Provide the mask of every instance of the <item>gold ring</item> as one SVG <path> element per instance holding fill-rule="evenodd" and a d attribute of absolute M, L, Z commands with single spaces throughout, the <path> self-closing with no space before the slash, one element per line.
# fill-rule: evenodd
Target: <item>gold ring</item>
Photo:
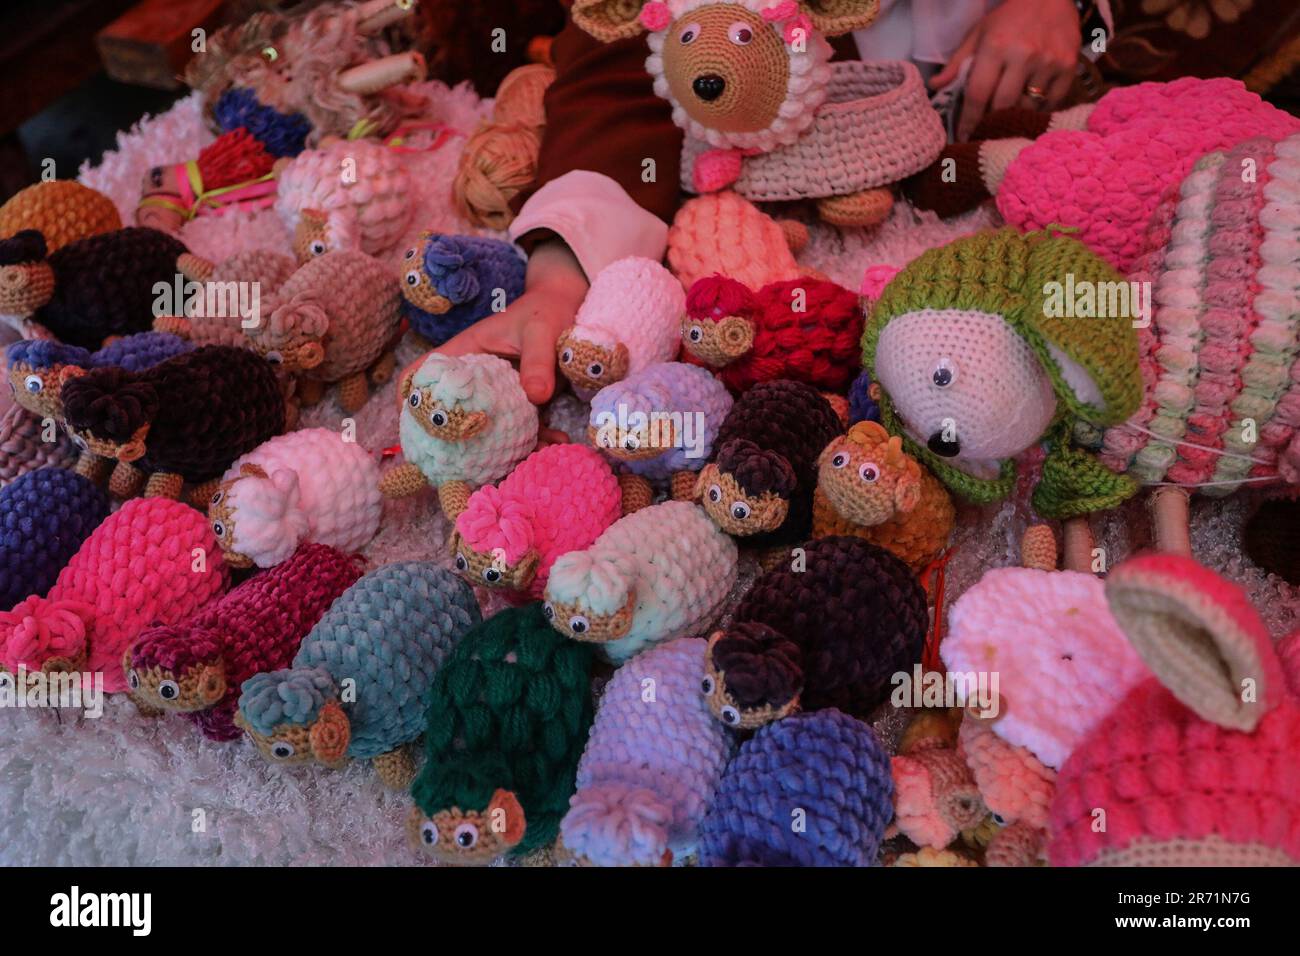
<path fill-rule="evenodd" d="M 1043 88 L 1030 84 L 1025 87 L 1025 94 L 1032 100 L 1037 103 L 1045 102 L 1046 98 L 1046 92 Z"/>

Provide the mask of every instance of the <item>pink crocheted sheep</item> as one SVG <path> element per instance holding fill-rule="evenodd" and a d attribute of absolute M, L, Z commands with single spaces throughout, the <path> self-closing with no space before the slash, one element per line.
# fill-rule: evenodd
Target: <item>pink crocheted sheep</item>
<path fill-rule="evenodd" d="M 1045 766 L 1024 747 L 1015 746 L 1002 739 L 988 723 L 968 716 L 962 723 L 959 731 L 957 753 L 972 775 L 995 826 L 999 828 L 991 837 L 985 851 L 985 865 L 990 866 L 1025 866 L 1035 864 L 1044 855 L 1049 810 L 1055 791 L 1057 772 Z"/>
<path fill-rule="evenodd" d="M 165 315 L 155 318 L 153 326 L 156 331 L 173 333 L 198 345 L 218 344 L 252 349 L 252 341 L 245 335 L 242 323 L 268 314 L 271 298 L 298 268 L 291 257 L 266 249 L 245 249 L 215 263 L 190 253 L 182 254 L 177 261 L 177 270 L 190 282 L 203 284 L 203 297 L 186 300 L 184 315 Z M 229 283 L 241 283 L 247 297 L 245 302 L 256 315 L 247 318 L 231 305 L 227 290 L 233 289 L 238 296 L 242 286 Z"/>
<path fill-rule="evenodd" d="M 586 550 L 621 514 L 620 482 L 601 455 L 586 445 L 557 444 L 536 451 L 517 466 L 499 485 L 482 487 L 470 495 L 464 511 L 456 516 L 451 545 L 456 570 L 472 584 L 507 590 L 512 597 L 533 600 L 542 596 L 554 560 L 568 552 Z"/>
<path fill-rule="evenodd" d="M 675 360 L 679 346 L 679 325 L 686 301 L 681 283 L 659 263 L 640 257 L 629 257 L 611 263 L 595 277 L 572 326 L 556 342 L 561 371 L 581 396 L 589 398 L 591 393 L 655 363 Z"/>
<path fill-rule="evenodd" d="M 237 567 L 271 567 L 289 558 L 303 541 L 318 542 L 352 553 L 367 543 L 377 532 L 382 512 L 378 465 L 365 449 L 328 428 L 307 428 L 273 438 L 236 460 L 225 474 L 208 503 L 208 516 L 227 563 Z"/>
<path fill-rule="evenodd" d="M 0 665 L 12 671 L 22 664 L 29 670 L 83 669 L 103 673 L 105 692 L 127 691 L 127 682 L 121 666 L 123 653 L 144 628 L 155 623 L 170 624 L 184 619 L 226 590 L 229 569 L 217 557 L 218 545 L 201 513 L 171 499 L 154 497 L 128 501 L 89 536 L 44 597 L 31 596 L 0 616 Z"/>

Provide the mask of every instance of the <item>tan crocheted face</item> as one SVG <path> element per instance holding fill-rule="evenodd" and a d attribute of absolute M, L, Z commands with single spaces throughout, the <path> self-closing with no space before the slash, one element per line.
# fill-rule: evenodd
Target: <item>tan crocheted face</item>
<path fill-rule="evenodd" d="M 401 389 L 405 410 L 431 437 L 444 441 L 454 442 L 467 440 L 481 433 L 490 424 L 487 412 L 466 410 L 447 406 L 433 398 L 431 387 L 417 387 L 413 385 L 412 378 L 409 374 L 402 379 Z"/>
<path fill-rule="evenodd" d="M 457 529 L 453 533 L 450 545 L 455 569 L 470 585 L 483 586 L 495 589 L 522 591 L 529 587 L 536 575 L 540 561 L 539 554 L 530 548 L 514 563 L 508 562 L 500 548 L 485 552 L 477 551 L 467 543 Z"/>
<path fill-rule="evenodd" d="M 427 236 L 418 246 L 407 248 L 398 267 L 402 277 L 401 284 L 402 294 L 405 300 L 424 312 L 437 315 L 444 314 L 452 308 L 453 304 L 450 298 L 439 294 L 424 272 L 422 264 L 424 260 L 424 250 L 429 241 Z"/>
<path fill-rule="evenodd" d="M 481 811 L 464 811 L 457 807 L 447 808 L 427 817 L 416 807 L 412 807 L 407 820 L 408 835 L 415 846 L 425 853 L 442 862 L 455 865 L 488 865 L 522 841 L 526 827 L 525 814 L 515 794 L 499 788 L 493 795 L 486 809 Z"/>
<path fill-rule="evenodd" d="M 54 366 L 38 370 L 27 363 L 17 362 L 8 367 L 8 378 L 16 403 L 39 417 L 49 417 L 57 420 L 62 417 L 61 387 L 64 381 L 74 376 L 77 371 L 65 372 L 68 366 Z"/>
<path fill-rule="evenodd" d="M 0 267 L 0 313 L 23 317 L 31 315 L 50 301 L 54 288 L 53 271 L 47 262 L 13 264 Z"/>
<path fill-rule="evenodd" d="M 683 347 L 692 355 L 713 368 L 723 367 L 747 354 L 752 350 L 755 333 L 754 323 L 735 315 L 724 317 L 717 321 L 685 317 L 681 324 L 681 335 Z"/>
<path fill-rule="evenodd" d="M 851 433 L 832 442 L 819 456 L 818 487 L 841 517 L 865 527 L 875 526 L 916 508 L 921 496 L 921 479 L 919 465 L 902 451 L 900 436 L 890 436 L 876 423 L 860 423 Z"/>
<path fill-rule="evenodd" d="M 717 668 L 714 664 L 711 651 L 714 645 L 722 637 L 722 632 L 716 632 L 709 638 L 709 652 L 706 657 L 704 677 L 701 682 L 701 691 L 712 714 L 727 727 L 739 730 L 753 730 L 792 714 L 799 709 L 799 694 L 787 701 L 775 703 L 767 701 L 760 706 L 745 706 L 736 701 L 728 690 L 724 671 Z"/>
<path fill-rule="evenodd" d="M 252 567 L 254 563 L 252 558 L 235 550 L 234 546 L 235 534 L 235 522 L 234 509 L 230 503 L 229 492 L 239 479 L 237 478 L 219 483 L 209 499 L 207 513 L 211 529 L 221 548 L 225 562 L 234 568 L 245 568 Z M 265 477 L 265 472 L 254 465 L 245 465 L 243 469 L 255 469 Z"/>
<path fill-rule="evenodd" d="M 79 448 L 105 458 L 113 458 L 121 462 L 134 462 L 145 455 L 147 434 L 150 426 L 146 423 L 136 430 L 128 441 L 116 442 L 111 439 L 98 437 L 88 430 L 78 430 L 68 427 L 67 431 L 73 442 Z"/>
<path fill-rule="evenodd" d="M 724 532 L 736 536 L 748 536 L 774 530 L 780 526 L 788 514 L 789 501 L 770 491 L 755 495 L 747 493 L 733 475 L 722 472 L 714 462 L 703 467 L 696 484 L 696 496 L 700 499 L 705 511 Z"/>
<path fill-rule="evenodd" d="M 543 606 L 543 614 L 554 629 L 561 634 L 571 639 L 592 643 L 604 643 L 624 637 L 630 630 L 635 609 L 636 599 L 633 593 L 621 608 L 612 614 L 604 615 L 597 614 L 576 602 L 570 603 L 547 600 Z"/>
<path fill-rule="evenodd" d="M 633 461 L 654 459 L 675 447 L 676 431 L 671 420 L 664 419 L 636 427 L 621 428 L 616 422 L 600 426 L 590 425 L 587 432 L 590 443 L 619 461 Z"/>
<path fill-rule="evenodd" d="M 293 250 L 298 263 L 301 264 L 332 251 L 326 215 L 318 210 L 308 209 L 302 211 L 293 235 Z"/>
<path fill-rule="evenodd" d="M 308 371 L 322 364 L 325 359 L 324 333 L 318 335 L 299 329 L 280 334 L 249 336 L 255 351 L 272 364 L 289 373 Z"/>
<path fill-rule="evenodd" d="M 224 664 L 220 659 L 184 669 L 179 675 L 161 666 L 142 668 L 133 667 L 128 653 L 124 663 L 128 685 L 132 696 L 153 707 L 180 713 L 204 710 L 214 705 L 224 696 L 227 686 Z"/>
<path fill-rule="evenodd" d="M 629 364 L 628 349 L 620 343 L 611 350 L 576 337 L 568 330 L 562 334 L 557 343 L 557 356 L 560 369 L 571 384 L 578 388 L 596 390 L 626 378 Z"/>
<path fill-rule="evenodd" d="M 236 712 L 234 723 L 247 734 L 264 758 L 277 764 L 297 764 L 317 762 L 329 767 L 340 767 L 346 762 L 345 756 L 350 740 L 350 723 L 337 699 L 330 699 L 323 704 L 316 720 L 310 724 L 297 724 L 289 722 L 278 724 L 270 735 L 261 734 L 250 726 L 241 712 Z"/>

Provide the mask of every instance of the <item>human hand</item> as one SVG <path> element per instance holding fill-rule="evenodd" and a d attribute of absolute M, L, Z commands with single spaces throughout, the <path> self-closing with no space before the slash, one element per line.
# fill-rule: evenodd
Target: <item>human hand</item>
<path fill-rule="evenodd" d="M 931 89 L 939 89 L 955 80 L 965 60 L 972 59 L 958 129 L 958 138 L 967 139 L 986 112 L 1020 106 L 1031 109 L 1054 108 L 1064 100 L 1075 77 L 1082 40 L 1080 17 L 1073 0 L 1005 0 L 972 28 L 945 67 L 930 80 Z M 1042 91 L 1043 98 L 1036 100 L 1026 94 L 1030 86 Z"/>

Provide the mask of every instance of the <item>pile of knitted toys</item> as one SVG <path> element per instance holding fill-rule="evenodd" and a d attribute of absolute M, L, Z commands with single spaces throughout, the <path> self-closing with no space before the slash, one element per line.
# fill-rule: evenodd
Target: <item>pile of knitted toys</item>
<path fill-rule="evenodd" d="M 554 358 L 586 427 L 538 444 L 548 413 L 529 402 L 514 364 L 493 355 L 430 351 L 523 294 L 526 258 L 500 235 L 538 139 L 545 66 L 508 76 L 492 119 L 462 149 L 455 185 L 465 233 L 426 231 L 412 216 L 407 138 L 424 118 L 421 58 L 380 38 L 409 3 L 324 3 L 305 15 L 261 14 L 216 36 L 188 73 L 216 137 L 193 162 L 150 169 L 133 227 L 107 197 L 77 182 L 41 182 L 0 206 L 0 311 L 22 336 L 4 355 L 12 396 L 0 452 L 0 680 L 99 675 L 142 722 L 182 718 L 204 737 L 312 775 L 367 760 L 384 786 L 409 793 L 409 854 L 460 865 L 509 861 L 601 866 L 1300 864 L 1300 797 L 1291 768 L 1300 753 L 1300 629 L 1277 644 L 1244 592 L 1190 557 L 1187 496 L 1300 485 L 1300 122 L 1222 81 L 1185 81 L 1118 92 L 1038 137 L 947 152 L 988 174 L 988 155 L 1004 157 L 993 191 L 1007 223 L 867 274 L 859 293 L 795 262 L 806 227 L 772 218 L 767 201 L 811 200 L 821 221 L 872 229 L 890 215 L 902 180 L 935 193 L 943 133 L 908 64 L 831 64 L 827 38 L 869 24 L 879 4 L 756 0 L 576 1 L 573 18 L 601 41 L 649 32 L 654 85 L 686 132 L 682 186 L 694 193 L 671 230 L 667 263 L 622 257 L 597 273 Z M 944 592 L 955 526 L 1005 498 L 1026 517 L 1019 566 L 992 568 L 960 596 Z M 177 237 L 194 217 L 273 210 L 289 243 L 206 260 Z M 1087 519 L 1136 495 L 1151 485 L 1157 550 L 1098 567 Z M 366 550 L 399 508 L 442 513 L 449 543 L 436 559 L 374 563 Z M 1117 200 L 1122 163 L 1076 162 L 1151 143 L 1173 150 L 1161 191 L 1143 190 L 1141 211 Z M 401 408 L 391 433 L 357 434 L 354 416 L 389 387 Z M 255 288 L 251 310 L 212 309 L 214 291 Z M 490 183 L 510 141 L 525 148 L 511 182 Z M 303 411 L 335 402 L 341 427 L 305 426 Z M 710 247 L 710 222 L 726 216 L 744 235 Z M 161 303 L 158 286 L 186 289 L 186 301 Z M 399 373 L 399 346 L 425 353 Z M 873 154 L 847 149 L 872 129 Z"/>

